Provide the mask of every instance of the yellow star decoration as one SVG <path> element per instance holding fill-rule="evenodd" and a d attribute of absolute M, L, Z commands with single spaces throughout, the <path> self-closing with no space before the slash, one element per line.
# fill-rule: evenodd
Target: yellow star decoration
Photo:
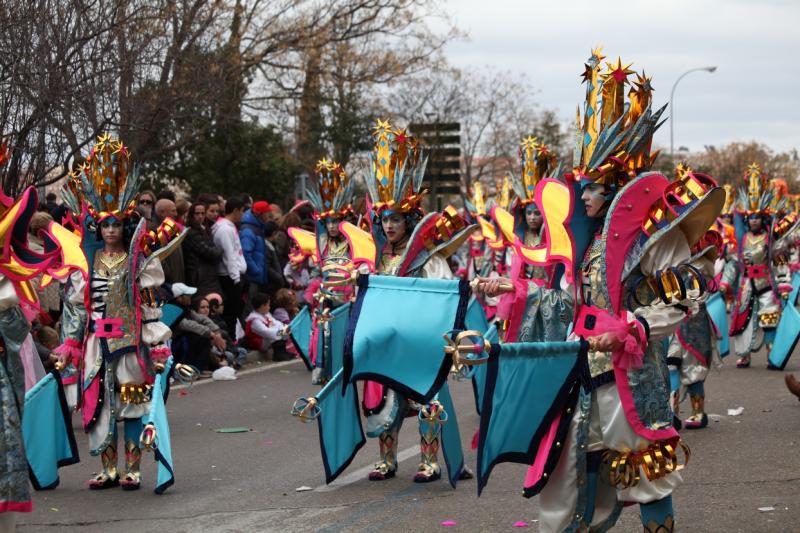
<path fill-rule="evenodd" d="M 521 141 L 520 145 L 523 150 L 534 149 L 538 146 L 538 142 L 535 136 L 528 136 Z"/>
<path fill-rule="evenodd" d="M 383 120 L 377 119 L 376 124 L 373 131 L 374 135 L 378 136 L 385 135 L 391 133 L 392 127 L 388 120 Z"/>
<path fill-rule="evenodd" d="M 756 176 L 760 175 L 762 171 L 760 167 L 757 163 L 754 162 L 749 165 L 747 169 L 747 172 L 749 176 Z"/>

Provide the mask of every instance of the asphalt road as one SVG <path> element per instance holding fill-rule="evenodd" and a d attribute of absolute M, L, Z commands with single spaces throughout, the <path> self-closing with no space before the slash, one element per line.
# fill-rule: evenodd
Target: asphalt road
<path fill-rule="evenodd" d="M 313 393 L 308 372 L 297 361 L 252 369 L 233 382 L 202 382 L 185 391 L 172 391 L 169 402 L 177 483 L 160 497 L 152 492 L 155 466 L 149 454 L 143 458 L 144 489 L 133 493 L 115 489 L 99 492 L 89 491 L 84 483 L 99 466 L 99 460 L 89 456 L 83 431 L 76 430 L 83 462 L 61 470 L 61 485 L 55 490 L 34 494 L 34 513 L 19 516 L 20 531 L 172 531 L 176 532 L 257 531 L 472 531 L 513 531 L 515 522 L 526 521 L 529 531 L 537 531 L 538 501 L 520 496 L 525 467 L 506 464 L 496 468 L 481 498 L 476 497 L 475 481 L 463 481 L 455 491 L 444 481 L 419 486 L 411 481 L 419 457 L 413 447 L 418 442 L 415 422 L 409 420 L 400 435 L 401 464 L 397 478 L 383 482 L 368 482 L 365 474 L 377 456 L 377 442 L 370 440 L 335 485 L 325 486 L 315 424 L 302 424 L 288 413 L 294 398 Z M 680 531 L 786 532 L 800 529 L 800 403 L 784 389 L 783 373 L 765 370 L 766 358 L 762 353 L 749 370 L 736 370 L 730 357 L 720 371 L 713 371 L 706 384 L 707 409 L 713 419 L 706 430 L 683 433 L 693 453 L 684 475 L 685 483 L 675 493 L 676 522 Z M 478 421 L 473 406 L 471 387 L 467 383 L 452 385 L 468 462 L 474 469 L 475 457 L 468 445 Z M 641 531 L 635 506 L 624 511 L 616 531 Z M 246 433 L 216 433 L 215 428 L 250 427 Z M 727 416 L 728 408 L 745 407 L 741 416 Z M 786 370 L 797 371 L 800 360 L 798 355 Z M 457 522 L 452 528 L 441 526 L 447 520 Z M 314 490 L 296 492 L 303 485 Z"/>

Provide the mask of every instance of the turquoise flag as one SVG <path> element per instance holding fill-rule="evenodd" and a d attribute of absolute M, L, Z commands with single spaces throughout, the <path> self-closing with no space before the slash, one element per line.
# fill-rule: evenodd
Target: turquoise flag
<path fill-rule="evenodd" d="M 322 458 L 325 471 L 326 483 L 331 483 L 347 468 L 366 441 L 359 412 L 359 401 L 356 385 L 343 383 L 343 370 L 340 369 L 314 398 L 318 404 L 309 418 L 316 416 Z M 307 405 L 307 400 L 297 400 L 295 414 L 299 414 L 301 407 Z M 339 388 L 344 388 L 345 395 L 339 393 Z M 297 406 L 301 401 L 303 406 Z"/>
<path fill-rule="evenodd" d="M 68 407 L 60 376 L 57 371 L 51 371 L 30 389 L 25 394 L 22 426 L 22 430 L 31 483 L 37 491 L 57 488 L 59 481 L 58 467 L 79 463 L 79 455 L 72 427 L 71 413 Z"/>
<path fill-rule="evenodd" d="M 344 361 L 344 346 L 348 328 L 351 305 L 349 302 L 330 311 L 330 318 L 325 322 L 319 321 L 318 323 L 320 330 L 317 341 L 317 353 L 319 358 L 323 353 L 324 361 L 324 365 L 327 370 L 327 375 L 333 376 L 343 367 Z"/>
<path fill-rule="evenodd" d="M 725 301 L 720 293 L 714 293 L 708 300 L 705 305 L 711 319 L 721 338 L 717 340 L 720 357 L 726 357 L 729 353 L 729 326 L 727 318 L 727 311 Z"/>
<path fill-rule="evenodd" d="M 800 290 L 800 272 L 795 272 L 792 277 L 792 290 L 788 300 L 782 312 L 778 326 L 777 326 L 773 344 L 768 357 L 768 362 L 773 368 L 783 370 L 788 362 L 797 343 L 800 338 L 800 313 L 797 309 L 797 301 Z"/>
<path fill-rule="evenodd" d="M 292 342 L 297 349 L 305 365 L 310 372 L 314 368 L 310 360 L 309 353 L 310 338 L 312 333 L 312 321 L 309 306 L 304 306 L 289 324 L 290 336 Z"/>
<path fill-rule="evenodd" d="M 156 375 L 151 394 L 150 412 L 141 420 L 144 426 L 151 424 L 156 428 L 156 438 L 152 447 L 157 465 L 157 480 L 154 492 L 162 495 L 174 482 L 173 460 L 172 460 L 170 431 L 165 403 L 169 393 L 169 378 L 174 362 L 171 356 L 166 363 L 164 371 Z"/>
<path fill-rule="evenodd" d="M 344 384 L 366 379 L 378 382 L 390 387 L 403 396 L 419 403 L 428 403 L 446 380 L 452 364 L 452 358 L 443 351 L 442 335 L 451 330 L 464 328 L 470 288 L 467 282 L 458 280 L 423 279 L 388 276 L 362 275 L 358 278 L 359 293 L 350 318 L 344 350 Z"/>
<path fill-rule="evenodd" d="M 493 344 L 486 370 L 486 378 L 479 433 L 478 458 L 478 495 L 483 490 L 494 466 L 502 462 L 512 462 L 532 465 L 539 454 L 540 444 L 555 421 L 560 420 L 558 431 L 566 436 L 570 417 L 563 412 L 576 401 L 579 388 L 581 361 L 585 361 L 586 342 L 554 342 L 550 343 L 521 343 Z M 547 458 L 548 467 L 553 469 L 557 461 L 559 451 Z"/>

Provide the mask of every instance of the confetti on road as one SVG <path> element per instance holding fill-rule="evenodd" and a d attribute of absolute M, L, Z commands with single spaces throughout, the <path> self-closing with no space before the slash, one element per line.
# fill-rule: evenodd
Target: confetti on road
<path fill-rule="evenodd" d="M 453 520 L 446 520 L 441 522 L 441 525 L 445 527 L 449 527 L 456 526 L 457 524 L 457 522 Z"/>
<path fill-rule="evenodd" d="M 524 521 L 518 521 L 513 524 L 514 527 L 521 528 L 528 527 L 528 524 Z"/>
<path fill-rule="evenodd" d="M 313 490 L 313 488 L 309 486 L 301 486 L 297 488 L 296 487 L 296 492 L 304 492 Z"/>
<path fill-rule="evenodd" d="M 775 507 L 771 506 L 767 506 L 765 507 L 759 507 L 758 510 L 762 512 L 767 512 L 774 511 L 775 509 Z"/>
<path fill-rule="evenodd" d="M 214 429 L 215 432 L 220 433 L 243 433 L 252 431 L 252 428 L 242 427 L 232 427 L 230 428 L 218 428 Z"/>
<path fill-rule="evenodd" d="M 730 416 L 738 416 L 742 414 L 745 408 L 740 406 L 736 408 L 727 410 L 727 415 Z"/>

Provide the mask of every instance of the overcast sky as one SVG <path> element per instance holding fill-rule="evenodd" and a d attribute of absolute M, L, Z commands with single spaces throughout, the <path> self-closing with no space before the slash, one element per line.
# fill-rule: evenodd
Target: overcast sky
<path fill-rule="evenodd" d="M 717 65 L 716 73 L 698 72 L 690 74 L 679 83 L 675 95 L 675 147 L 686 146 L 691 150 L 701 150 L 705 144 L 719 145 L 734 141 L 759 140 L 779 152 L 800 147 L 800 1 L 792 0 L 651 0 L 633 1 L 611 0 L 447 0 L 447 8 L 458 26 L 469 33 L 469 39 L 448 44 L 445 54 L 452 64 L 467 69 L 488 65 L 526 74 L 537 90 L 540 106 L 555 109 L 563 120 L 571 120 L 584 94 L 579 76 L 592 47 L 602 43 L 607 60 L 618 57 L 653 76 L 655 106 L 668 102 L 672 84 L 688 68 Z M 669 122 L 656 134 L 655 144 L 669 147 Z"/>

